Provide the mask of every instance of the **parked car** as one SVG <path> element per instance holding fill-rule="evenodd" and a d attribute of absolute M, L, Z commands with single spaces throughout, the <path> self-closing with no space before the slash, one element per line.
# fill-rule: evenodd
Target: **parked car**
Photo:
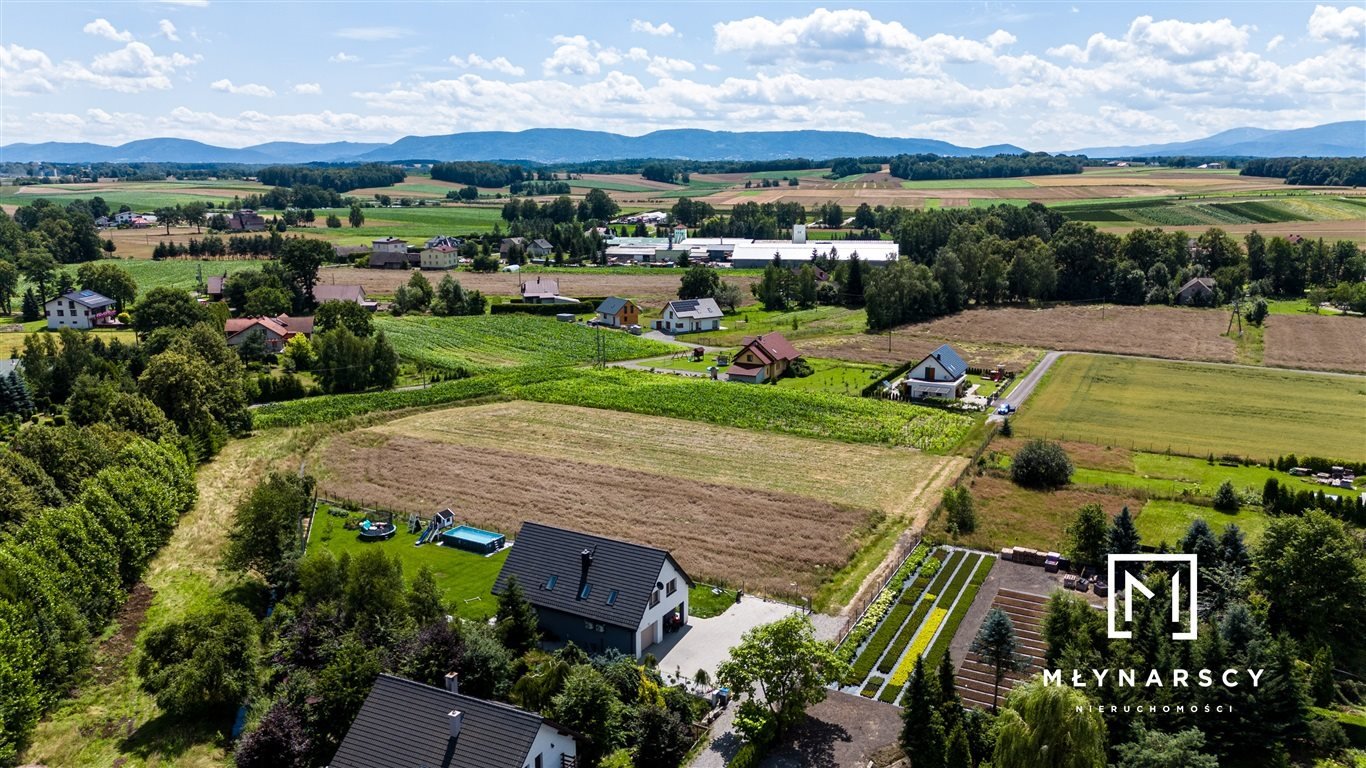
<path fill-rule="evenodd" d="M 1017 410 L 1016 408 L 1009 403 L 1003 403 L 997 408 L 996 413 L 1000 415 L 1009 415 Z"/>
<path fill-rule="evenodd" d="M 642 330 L 641 326 L 637 325 L 630 325 L 627 330 L 630 334 L 638 336 L 642 334 Z"/>

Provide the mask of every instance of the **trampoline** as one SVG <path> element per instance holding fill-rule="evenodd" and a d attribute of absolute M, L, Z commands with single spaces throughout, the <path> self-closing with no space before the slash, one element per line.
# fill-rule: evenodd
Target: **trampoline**
<path fill-rule="evenodd" d="M 397 530 L 396 526 L 391 522 L 382 522 L 376 523 L 369 520 L 361 521 L 359 529 L 359 537 L 361 541 L 382 541 L 392 538 L 395 534 Z"/>

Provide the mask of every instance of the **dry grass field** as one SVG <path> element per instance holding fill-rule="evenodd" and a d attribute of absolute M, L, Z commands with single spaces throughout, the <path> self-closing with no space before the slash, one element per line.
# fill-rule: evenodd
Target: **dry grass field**
<path fill-rule="evenodd" d="M 1039 349 L 1013 344 L 963 340 L 946 336 L 934 336 L 912 326 L 895 331 L 890 337 L 886 334 L 861 333 L 803 339 L 801 352 L 814 356 L 888 365 L 899 365 L 911 360 L 919 360 L 943 343 L 951 342 L 970 366 L 988 369 L 1004 363 L 1009 370 L 1019 371 L 1026 367 L 1038 357 Z"/>
<path fill-rule="evenodd" d="M 1264 363 L 1271 366 L 1335 370 L 1366 373 L 1366 318 L 1300 315 L 1274 315 L 1267 318 L 1264 339 Z"/>
<path fill-rule="evenodd" d="M 473 524 L 513 534 L 523 520 L 534 520 L 638 540 L 672 550 L 693 575 L 778 594 L 811 593 L 843 567 L 889 517 L 908 523 L 924 521 L 943 487 L 961 468 L 963 459 L 930 456 L 915 451 L 817 441 L 616 412 L 518 402 L 424 413 L 334 437 L 318 449 L 315 463 L 325 494 L 422 513 L 448 506 Z"/>
<path fill-rule="evenodd" d="M 645 308 L 658 308 L 668 301 L 677 298 L 682 271 L 665 269 L 656 274 L 618 274 L 606 270 L 586 269 L 581 273 L 547 275 L 558 281 L 562 294 L 575 297 L 630 296 Z M 351 267 L 328 267 L 320 270 L 319 283 L 360 284 L 371 294 L 391 294 L 410 279 L 412 272 L 407 270 L 358 269 Z M 518 296 L 520 283 L 535 277 L 516 273 L 480 273 L 459 271 L 451 273 L 466 290 L 478 290 L 486 295 L 501 296 Z M 739 285 L 745 300 L 753 302 L 748 288 L 757 278 L 750 276 L 726 276 L 725 280 Z M 435 286 L 447 272 L 436 270 L 420 272 Z"/>
<path fill-rule="evenodd" d="M 1086 504 L 1098 502 L 1112 518 L 1126 505 L 1135 514 L 1144 504 L 1143 498 L 1099 490 L 1087 490 L 1070 487 L 1049 492 L 1041 492 L 1023 489 L 1004 477 L 989 472 L 971 480 L 970 490 L 977 507 L 978 528 L 970 535 L 950 538 L 950 543 L 997 552 L 1003 547 L 1020 546 L 1049 551 L 1059 551 L 1066 543 L 1065 529 L 1071 522 L 1077 509 Z M 942 515 L 933 526 L 935 530 L 943 529 Z"/>
<path fill-rule="evenodd" d="M 905 336 L 908 349 L 923 349 L 945 339 L 961 342 L 993 342 L 1049 349 L 1100 352 L 1187 360 L 1234 361 L 1236 351 L 1234 341 L 1224 336 L 1229 316 L 1225 311 L 1154 306 L 1138 307 L 1110 305 L 1091 305 L 1031 309 L 1009 308 L 972 310 L 925 323 L 903 326 L 894 332 L 894 341 Z M 912 343 L 917 339 L 924 340 L 918 346 Z M 881 338 L 885 350 L 886 336 Z"/>

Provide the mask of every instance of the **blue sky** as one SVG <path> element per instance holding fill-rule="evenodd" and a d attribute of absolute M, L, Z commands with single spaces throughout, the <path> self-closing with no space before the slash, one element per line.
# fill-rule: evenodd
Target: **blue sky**
<path fill-rule="evenodd" d="M 267 141 L 391 141 L 405 135 L 554 127 L 597 129 L 635 135 L 658 129 L 689 127 L 733 130 L 825 129 L 938 138 L 970 146 L 1008 141 L 1031 149 L 1060 150 L 1087 146 L 1184 140 L 1239 126 L 1292 128 L 1366 116 L 1366 6 L 1284 2 L 1200 3 L 910 3 L 816 4 L 767 2 L 313 3 L 180 0 L 176 2 L 0 2 L 0 141 L 88 141 L 110 144 L 157 136 L 175 136 L 235 147 Z"/>

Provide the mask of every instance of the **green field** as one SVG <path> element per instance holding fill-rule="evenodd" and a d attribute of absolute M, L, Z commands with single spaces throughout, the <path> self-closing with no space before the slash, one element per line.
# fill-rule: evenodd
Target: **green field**
<path fill-rule="evenodd" d="M 1190 524 L 1197 518 L 1203 518 L 1209 525 L 1217 538 L 1228 524 L 1236 523 L 1251 546 L 1259 543 L 1270 521 L 1269 517 L 1259 509 L 1245 508 L 1237 513 L 1224 513 L 1212 508 L 1174 501 L 1155 500 L 1147 502 L 1137 516 L 1135 523 L 1144 544 L 1156 546 L 1164 542 L 1174 547 L 1185 534 Z"/>
<path fill-rule="evenodd" d="M 948 452 L 960 442 L 974 422 L 971 417 L 931 408 L 885 401 L 761 386 L 741 386 L 707 380 L 616 369 L 579 371 L 577 376 L 514 388 L 515 396 L 525 399 L 680 418 L 748 429 L 755 429 L 851 442 L 910 446 L 936 452 Z"/>
<path fill-rule="evenodd" d="M 1140 489 L 1152 495 L 1167 497 L 1193 496 L 1211 499 L 1219 485 L 1228 480 L 1237 490 L 1260 494 L 1267 480 L 1274 478 L 1282 485 L 1293 490 L 1322 491 L 1353 497 L 1362 494 L 1358 489 L 1326 489 L 1314 482 L 1260 465 L 1244 466 L 1230 466 L 1190 457 L 1139 452 L 1133 455 L 1133 473 L 1079 467 L 1073 477 L 1073 483 L 1111 487 Z"/>
<path fill-rule="evenodd" d="M 778 380 L 776 387 L 804 391 L 815 391 L 854 396 L 860 396 L 863 389 L 884 376 L 890 371 L 890 367 L 867 364 L 863 364 L 823 358 L 807 358 L 807 362 L 812 366 L 814 372 L 809 376 L 800 378 L 788 376 Z"/>
<path fill-rule="evenodd" d="M 1195 456 L 1233 454 L 1262 460 L 1290 453 L 1356 460 L 1366 459 L 1366 446 L 1359 429 L 1343 429 L 1346 423 L 1360 424 L 1366 405 L 1366 377 L 1310 374 L 1229 366 L 1133 359 L 1112 356 L 1068 354 L 1055 362 L 1014 423 L 1020 434 L 1126 447 L 1158 453 L 1172 452 Z"/>
<path fill-rule="evenodd" d="M 828 173 L 830 169 L 808 169 L 804 170 L 766 171 L 750 173 L 746 178 L 758 180 L 768 179 L 803 178 L 818 178 Z"/>
<path fill-rule="evenodd" d="M 1214 192 L 1193 198 L 1185 196 L 1122 198 L 1081 200 L 1075 203 L 1061 202 L 1050 205 L 1070 219 L 1101 224 L 1135 224 L 1147 226 L 1217 226 L 1308 221 L 1344 221 L 1362 219 L 1364 215 L 1360 200 L 1324 194 L 1293 194 L 1257 193 L 1256 197 Z"/>
<path fill-rule="evenodd" d="M 490 591 L 507 555 L 507 549 L 488 557 L 451 548 L 434 545 L 413 546 L 418 536 L 407 533 L 403 520 L 397 522 L 399 530 L 392 539 L 382 542 L 361 542 L 357 532 L 343 529 L 343 519 L 329 514 L 321 505 L 310 533 L 308 545 L 312 552 L 322 548 L 337 556 L 347 553 L 354 555 L 366 549 L 379 547 L 402 562 L 405 578 L 412 579 L 424 564 L 433 570 L 438 587 L 442 590 L 447 609 L 465 619 L 483 621 L 494 615 L 497 605 Z"/>
<path fill-rule="evenodd" d="M 415 240 L 446 234 L 452 235 L 492 231 L 493 225 L 506 226 L 501 217 L 501 207 L 492 205 L 472 206 L 445 205 L 403 208 L 365 209 L 365 225 L 358 229 L 347 226 L 339 229 L 315 229 L 314 233 L 339 243 L 351 245 L 368 244 L 377 236 L 390 235 Z M 340 209 L 316 210 L 319 220 L 325 219 L 327 213 L 334 213 L 345 222 L 349 211 Z"/>
<path fill-rule="evenodd" d="M 1029 188 L 1036 186 L 1021 178 L 978 178 L 976 179 L 945 179 L 907 180 L 901 181 L 900 186 L 905 189 L 989 189 L 1012 188 Z"/>
<path fill-rule="evenodd" d="M 573 188 L 588 190 L 597 189 L 612 191 L 635 192 L 653 192 L 654 188 L 641 184 L 634 184 L 626 182 L 597 179 L 583 179 L 579 178 L 566 181 Z"/>
<path fill-rule="evenodd" d="M 19 194 L 20 187 L 0 186 L 0 205 L 26 205 L 44 198 L 60 205 L 75 200 L 86 200 L 97 196 L 103 198 L 115 212 L 125 203 L 135 210 L 147 210 L 199 201 L 218 205 L 223 202 L 230 202 L 233 197 L 264 193 L 271 188 L 255 182 L 224 180 L 221 181 L 129 182 L 90 184 L 42 185 L 30 188 L 23 194 Z"/>
<path fill-rule="evenodd" d="M 597 339 L 601 337 L 605 359 L 609 361 L 643 358 L 671 353 L 678 350 L 677 346 L 617 331 L 605 330 L 599 331 L 577 323 L 563 323 L 549 317 L 518 315 L 496 315 L 465 317 L 406 316 L 395 317 L 380 315 L 375 318 L 376 327 L 384 332 L 393 344 L 401 359 L 435 370 L 471 374 L 495 368 L 525 365 L 549 366 L 572 365 L 591 362 L 595 358 Z"/>
<path fill-rule="evenodd" d="M 261 268 L 267 260 L 201 260 L 181 259 L 156 261 L 141 259 L 121 259 L 110 261 L 131 275 L 137 284 L 139 295 L 152 288 L 166 286 L 192 289 L 196 287 L 200 270 L 205 279 L 217 275 L 230 274 L 244 270 Z M 70 264 L 60 267 L 74 276 L 80 265 Z M 27 281 L 21 281 L 20 293 L 28 286 Z"/>
<path fill-rule="evenodd" d="M 744 337 L 764 334 L 773 331 L 779 331 L 792 342 L 808 337 L 861 333 L 866 327 L 866 314 L 863 309 L 855 310 L 833 306 L 823 306 L 805 310 L 773 311 L 766 310 L 754 305 L 722 318 L 722 330 L 688 335 L 685 341 L 709 346 L 738 347 Z"/>

